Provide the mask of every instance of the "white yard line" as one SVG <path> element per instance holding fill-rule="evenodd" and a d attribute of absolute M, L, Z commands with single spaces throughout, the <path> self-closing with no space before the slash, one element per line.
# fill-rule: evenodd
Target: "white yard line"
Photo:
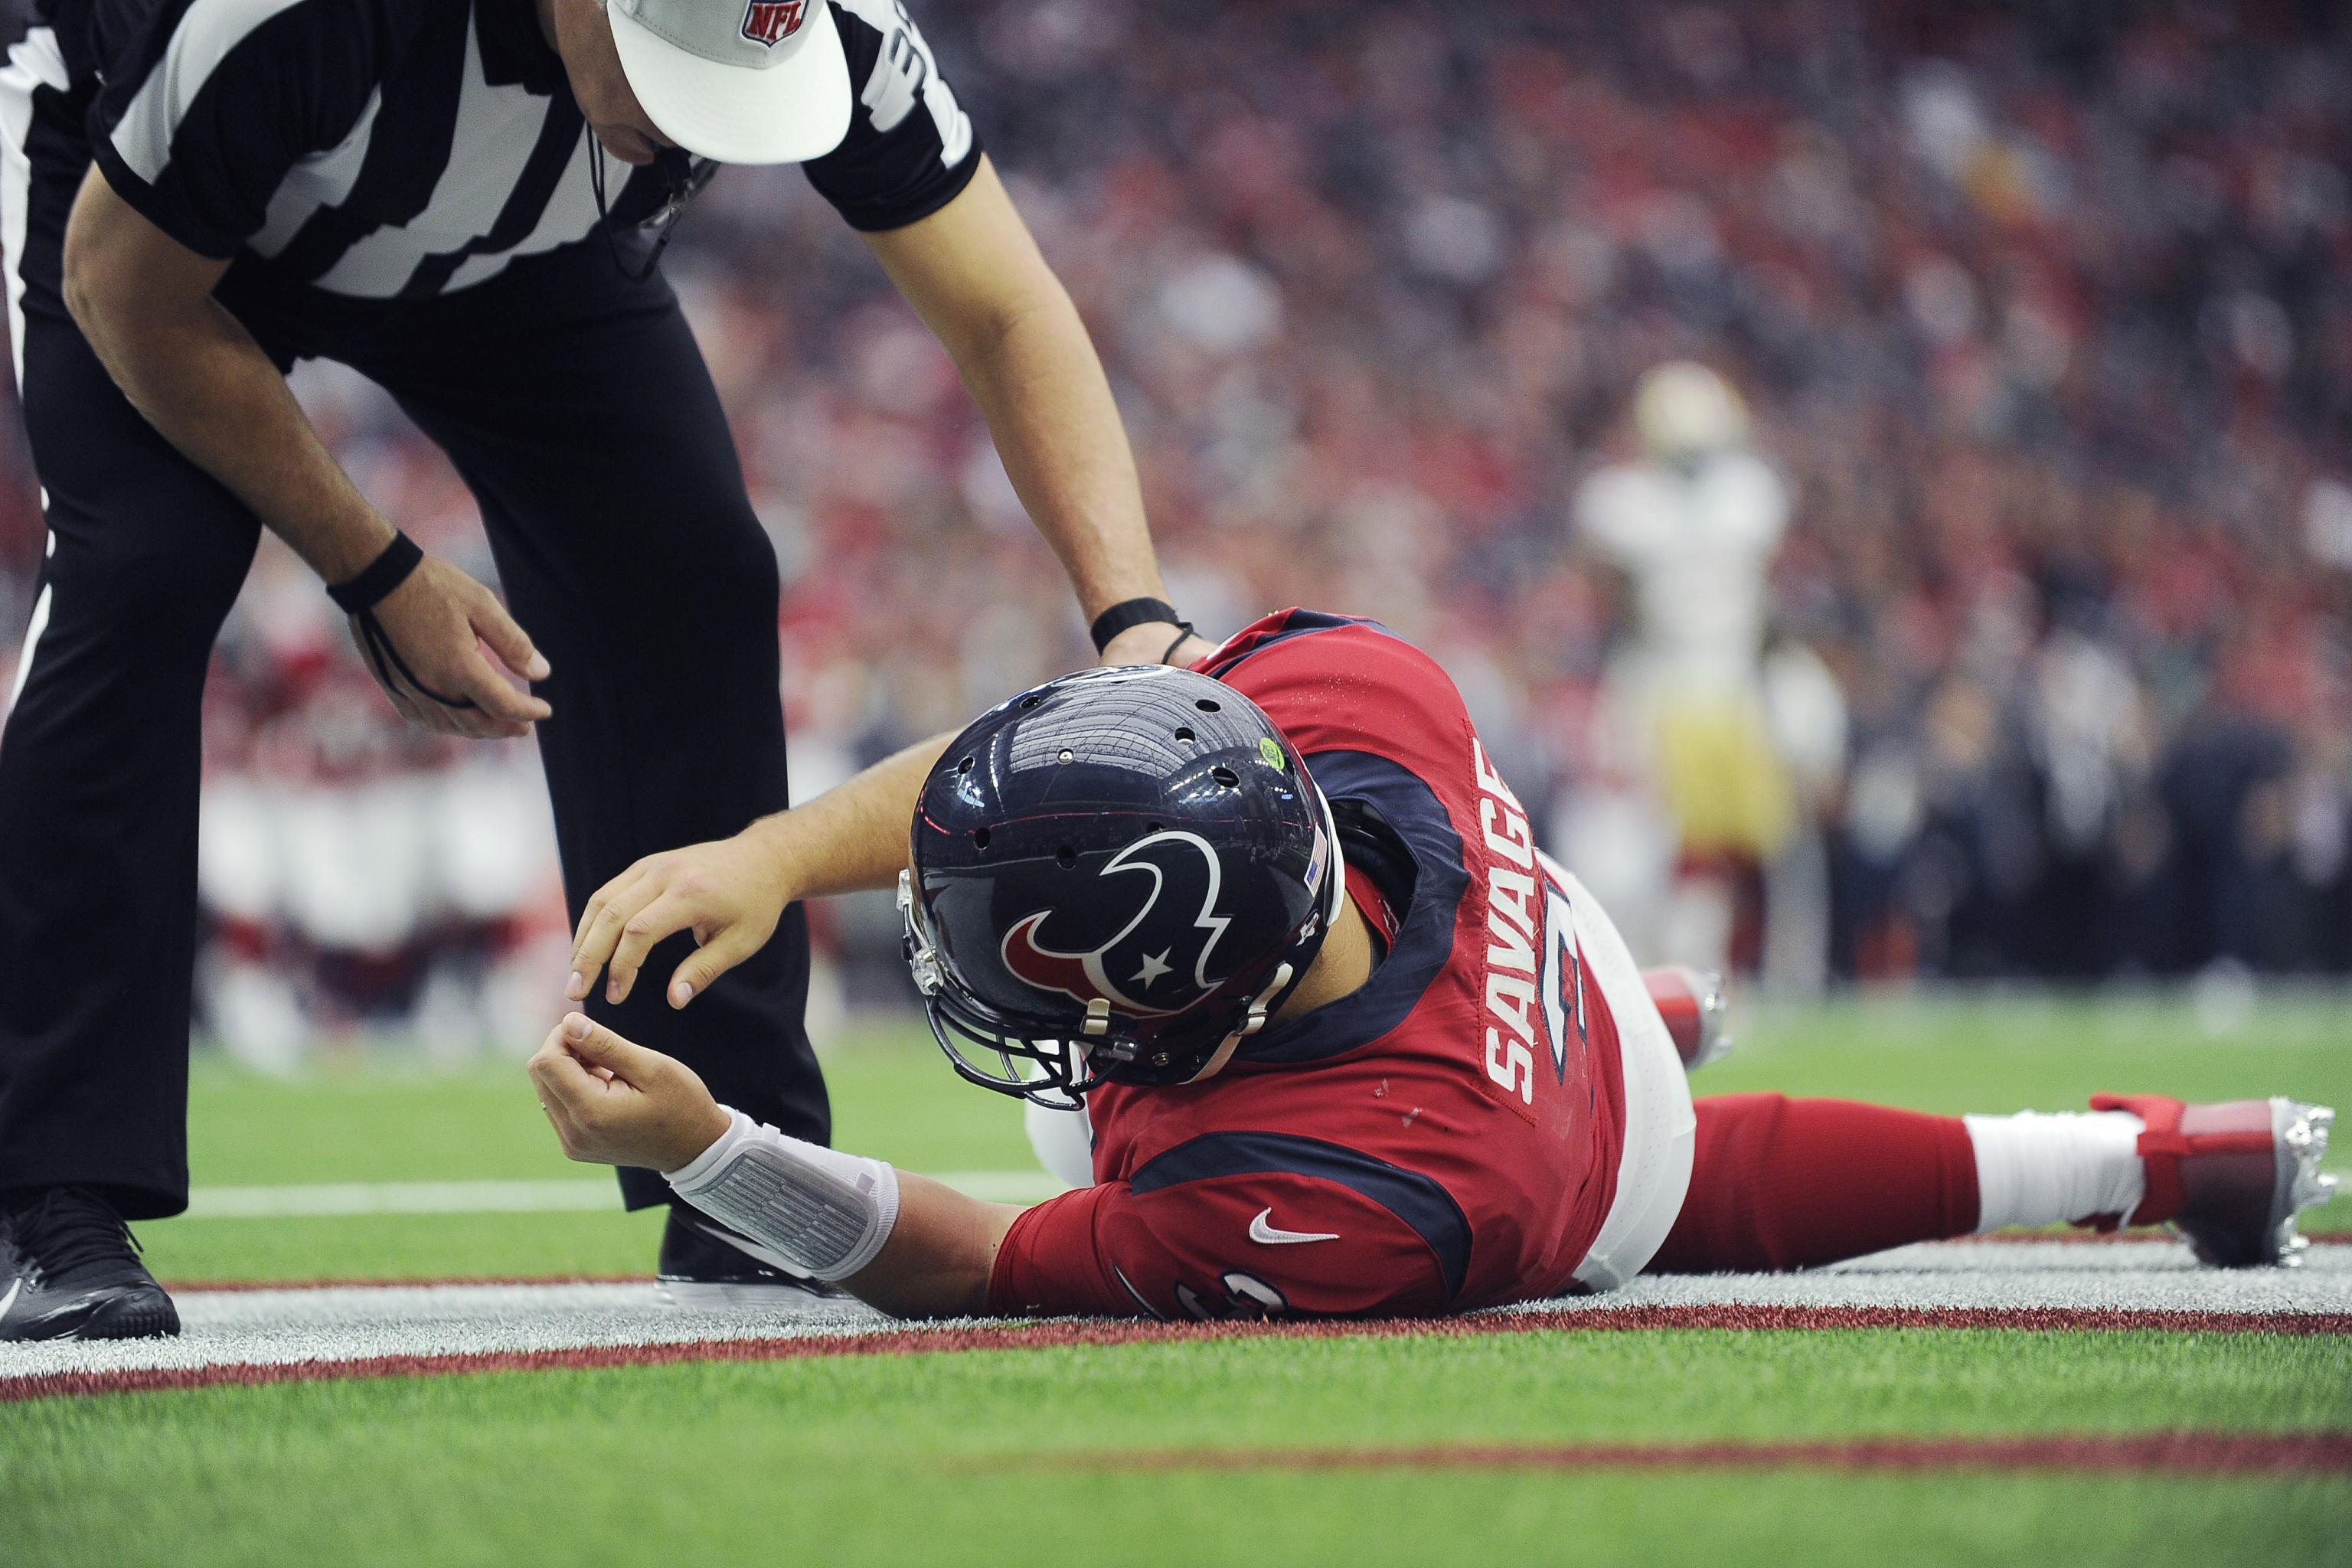
<path fill-rule="evenodd" d="M 618 1191 L 610 1180 L 560 1179 L 535 1181 L 406 1182 L 403 1183 L 202 1187 L 193 1190 L 185 1217 L 200 1219 L 479 1213 L 520 1213 L 610 1209 L 618 1206 Z"/>
<path fill-rule="evenodd" d="M 193 1191 L 185 1217 L 200 1219 L 588 1211 L 617 1208 L 618 1190 L 608 1177 L 525 1181 L 468 1181 L 197 1187 Z M 1041 1171 L 974 1171 L 940 1173 L 934 1178 L 973 1197 L 993 1202 L 1034 1202 L 1061 1191 L 1060 1185 Z"/>

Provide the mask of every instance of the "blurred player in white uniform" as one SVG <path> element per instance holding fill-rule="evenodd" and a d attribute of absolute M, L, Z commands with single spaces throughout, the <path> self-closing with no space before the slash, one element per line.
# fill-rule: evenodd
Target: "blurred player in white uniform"
<path fill-rule="evenodd" d="M 1571 805 L 1563 849 L 1582 863 L 1614 862 L 1627 884 L 1601 896 L 1647 927 L 1653 947 L 1719 967 L 1731 959 L 1742 897 L 1795 837 L 1799 815 L 1794 784 L 1772 727 L 1763 668 L 1769 572 L 1790 515 L 1789 491 L 1779 475 L 1748 446 L 1748 420 L 1739 395 L 1710 369 L 1678 361 L 1649 371 L 1637 389 L 1633 416 L 1645 453 L 1640 461 L 1606 468 L 1588 479 L 1576 500 L 1576 526 L 1603 558 L 1625 574 L 1633 602 L 1637 634 L 1611 669 L 1602 726 L 1608 772 L 1624 787 Z M 1650 855 L 1636 850 L 1646 822 Z M 1613 853 L 1590 854 L 1598 840 L 1611 844 Z M 1843 751 L 1842 705 L 1833 744 Z M 1817 715 L 1818 701 L 1797 706 Z"/>

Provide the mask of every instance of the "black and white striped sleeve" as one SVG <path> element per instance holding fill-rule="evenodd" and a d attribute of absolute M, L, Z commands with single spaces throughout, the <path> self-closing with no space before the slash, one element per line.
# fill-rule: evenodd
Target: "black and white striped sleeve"
<path fill-rule="evenodd" d="M 977 135 L 901 0 L 831 0 L 856 95 L 846 135 L 833 152 L 803 165 L 807 177 L 855 228 L 874 233 L 905 226 L 936 212 L 962 192 L 978 168 L 981 149 Z"/>
<path fill-rule="evenodd" d="M 171 0 L 158 8 L 144 36 L 131 42 L 91 110 L 89 126 L 94 156 L 112 190 L 166 233 L 201 255 L 226 259 L 265 224 L 272 198 L 296 160 L 333 147 L 350 132 L 378 88 L 388 19 L 379 0 Z"/>

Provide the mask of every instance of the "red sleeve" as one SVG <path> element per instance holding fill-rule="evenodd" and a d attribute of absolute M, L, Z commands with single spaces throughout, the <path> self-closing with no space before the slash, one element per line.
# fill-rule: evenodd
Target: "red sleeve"
<path fill-rule="evenodd" d="M 1252 699 L 1306 757 L 1330 751 L 1362 752 L 1394 760 L 1422 777 L 1447 777 L 1460 772 L 1470 753 L 1472 729 L 1466 708 L 1450 678 L 1430 656 L 1373 622 L 1292 608 L 1255 622 L 1196 667 Z"/>
<path fill-rule="evenodd" d="M 1124 1181 L 1067 1193 L 1026 1211 L 1015 1222 L 996 1258 L 989 1292 L 990 1311 L 1001 1314 L 1099 1314 L 1171 1319 L 1275 1315 L 1430 1314 L 1446 1310 L 1448 1296 L 1440 1264 L 1423 1238 L 1384 1206 L 1337 1183 L 1289 1173 L 1260 1173 L 1189 1182 L 1138 1195 Z"/>

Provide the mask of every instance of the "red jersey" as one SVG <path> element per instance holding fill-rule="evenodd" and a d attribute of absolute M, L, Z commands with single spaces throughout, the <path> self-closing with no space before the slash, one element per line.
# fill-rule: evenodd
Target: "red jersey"
<path fill-rule="evenodd" d="M 1106 1085 L 1088 1096 L 1096 1184 L 1029 1209 L 1013 1223 L 991 1277 L 992 1310 L 1209 1317 L 1245 1313 L 1439 1313 L 1562 1293 L 1592 1242 L 1612 1199 L 1625 1121 L 1616 1021 L 1579 953 L 1566 884 L 1545 870 L 1522 807 L 1487 762 L 1459 692 L 1433 660 L 1377 624 L 1294 609 L 1262 619 L 1194 667 L 1253 699 L 1297 746 L 1334 810 L 1351 895 L 1386 947 L 1368 983 L 1352 994 L 1265 1030 L 1216 1078 L 1173 1089 Z"/>

